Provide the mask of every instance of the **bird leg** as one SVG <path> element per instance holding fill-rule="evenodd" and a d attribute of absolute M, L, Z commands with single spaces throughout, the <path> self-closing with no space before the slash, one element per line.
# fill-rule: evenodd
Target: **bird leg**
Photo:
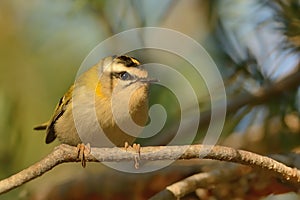
<path fill-rule="evenodd" d="M 77 145 L 78 156 L 77 156 L 81 161 L 82 167 L 85 168 L 86 166 L 85 154 L 89 154 L 91 152 L 91 148 L 89 143 L 86 145 L 85 145 L 82 143 Z"/>

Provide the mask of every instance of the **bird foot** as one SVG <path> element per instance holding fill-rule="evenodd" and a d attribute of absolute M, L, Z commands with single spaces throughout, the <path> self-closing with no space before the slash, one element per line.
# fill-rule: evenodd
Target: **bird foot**
<path fill-rule="evenodd" d="M 86 145 L 82 143 L 77 145 L 78 156 L 77 156 L 81 161 L 82 167 L 85 168 L 86 166 L 86 164 L 85 155 L 90 153 L 91 152 L 91 148 L 89 143 Z"/>
<path fill-rule="evenodd" d="M 132 148 L 136 153 L 136 155 L 134 157 L 134 165 L 135 169 L 139 169 L 140 153 L 141 145 L 139 144 L 134 143 L 131 147 L 128 142 L 125 142 L 125 146 L 124 146 L 126 151 L 130 148 Z"/>

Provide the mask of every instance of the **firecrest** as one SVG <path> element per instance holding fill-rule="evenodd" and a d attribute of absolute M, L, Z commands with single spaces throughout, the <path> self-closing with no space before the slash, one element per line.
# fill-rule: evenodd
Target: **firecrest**
<path fill-rule="evenodd" d="M 151 81 L 148 77 L 148 72 L 141 66 L 139 61 L 134 58 L 126 56 L 114 56 L 105 58 L 78 77 L 75 82 L 60 100 L 55 109 L 53 115 L 48 122 L 34 127 L 35 130 L 46 130 L 46 144 L 50 143 L 57 138 L 60 142 L 71 145 L 76 146 L 82 142 L 82 135 L 78 135 L 78 127 L 84 128 L 84 134 L 96 133 L 99 130 L 97 126 L 99 125 L 109 140 L 117 146 L 124 146 L 125 142 L 132 143 L 136 138 L 123 131 L 117 124 L 112 110 L 119 110 L 128 104 L 129 112 L 131 119 L 125 116 L 120 118 L 123 123 L 132 120 L 139 126 L 144 126 L 148 118 L 148 88 Z M 74 104 L 74 97 L 81 106 L 81 110 L 76 115 L 76 120 L 73 112 L 76 108 Z M 99 124 L 95 124 L 93 113 L 96 113 L 96 122 Z M 118 101 L 111 101 L 113 96 Z M 127 99 L 130 94 L 129 102 L 122 99 Z"/>

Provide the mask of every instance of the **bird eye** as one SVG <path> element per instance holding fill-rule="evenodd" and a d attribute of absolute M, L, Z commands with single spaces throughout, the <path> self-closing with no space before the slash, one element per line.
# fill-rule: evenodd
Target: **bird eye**
<path fill-rule="evenodd" d="M 120 79 L 123 80 L 129 80 L 133 77 L 127 72 L 123 72 L 121 73 L 120 74 Z"/>

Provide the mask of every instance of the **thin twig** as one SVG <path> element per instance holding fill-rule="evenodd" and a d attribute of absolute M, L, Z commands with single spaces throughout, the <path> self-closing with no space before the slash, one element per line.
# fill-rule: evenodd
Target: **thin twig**
<path fill-rule="evenodd" d="M 232 162 L 238 163 L 253 167 L 264 169 L 270 172 L 275 176 L 295 185 L 300 185 L 300 170 L 294 169 L 287 166 L 270 158 L 253 153 L 241 150 L 237 150 L 229 147 L 202 145 L 186 145 L 184 146 L 155 146 L 141 148 L 140 160 L 143 161 L 166 160 L 189 159 L 211 159 Z M 45 158 L 24 170 L 4 180 L 0 181 L 0 194 L 4 193 L 25 183 L 40 176 L 54 167 L 65 162 L 80 162 L 78 155 L 78 148 L 63 144 L 53 149 L 55 150 L 45 157 Z M 123 148 L 92 148 L 90 153 L 85 153 L 85 160 L 88 162 L 110 162 L 133 161 L 136 156 L 136 151 L 128 149 L 127 151 Z"/>

